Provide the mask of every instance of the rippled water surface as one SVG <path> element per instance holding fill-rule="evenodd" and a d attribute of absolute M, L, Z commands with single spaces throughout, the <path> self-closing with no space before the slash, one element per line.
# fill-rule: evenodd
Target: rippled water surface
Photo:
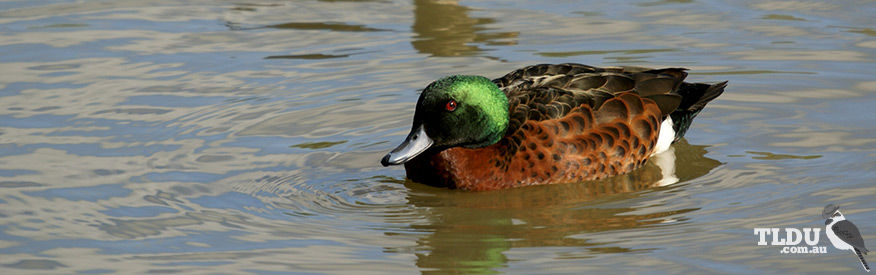
<path fill-rule="evenodd" d="M 876 246 L 876 110 L 876 4 L 871 1 L 570 1 L 539 3 L 524 1 L 14 1 L 0 3 L 0 270 L 4 273 L 286 272 L 341 272 L 346 271 L 572 273 L 604 271 L 675 273 L 688 272 L 860 272 L 854 256 L 829 246 L 827 255 L 786 255 L 776 246 L 756 246 L 755 227 L 823 227 L 821 208 L 837 202 L 872 246 Z M 730 81 L 729 89 L 699 116 L 684 140 L 674 146 L 679 183 L 660 187 L 661 170 L 652 163 L 633 173 L 603 181 L 474 193 L 430 187 L 406 181 L 402 167 L 380 168 L 379 159 L 408 132 L 418 91 L 434 79 L 450 74 L 478 74 L 496 78 L 523 65 L 564 62 L 691 68 L 690 81 Z"/>

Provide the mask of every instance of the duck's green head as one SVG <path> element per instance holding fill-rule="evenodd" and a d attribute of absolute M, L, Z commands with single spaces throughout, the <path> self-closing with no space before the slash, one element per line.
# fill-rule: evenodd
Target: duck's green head
<path fill-rule="evenodd" d="M 401 164 L 415 157 L 419 154 L 432 147 L 443 148 L 462 146 L 471 148 L 484 147 L 498 142 L 505 133 L 509 123 L 509 105 L 507 97 L 495 84 L 485 77 L 479 76 L 456 75 L 443 78 L 429 84 L 420 95 L 416 108 L 412 129 L 404 142 L 384 157 L 381 162 L 384 166 Z"/>

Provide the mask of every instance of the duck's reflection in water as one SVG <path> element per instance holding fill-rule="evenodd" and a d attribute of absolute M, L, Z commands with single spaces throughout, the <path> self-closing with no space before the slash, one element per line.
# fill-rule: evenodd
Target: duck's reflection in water
<path fill-rule="evenodd" d="M 689 145 L 683 140 L 674 145 L 674 155 L 652 159 L 642 168 L 631 173 L 597 181 L 579 183 L 528 187 L 489 192 L 468 192 L 431 187 L 408 181 L 404 184 L 409 188 L 408 203 L 426 210 L 428 223 L 410 225 L 413 231 L 430 233 L 419 238 L 416 249 L 417 265 L 423 270 L 433 270 L 443 272 L 491 272 L 506 265 L 508 259 L 505 252 L 512 248 L 539 247 L 580 247 L 580 258 L 595 253 L 646 252 L 648 248 L 631 248 L 630 244 L 589 239 L 586 234 L 595 232 L 656 226 L 669 226 L 686 221 L 685 213 L 698 210 L 694 208 L 652 211 L 642 206 L 629 206 L 623 201 L 661 193 L 641 191 L 683 188 L 684 184 L 664 186 L 674 181 L 683 182 L 702 176 L 721 164 L 717 161 L 705 157 L 705 146 Z M 671 162 L 676 165 L 674 175 L 667 175 L 668 169 L 658 167 L 657 162 Z"/>

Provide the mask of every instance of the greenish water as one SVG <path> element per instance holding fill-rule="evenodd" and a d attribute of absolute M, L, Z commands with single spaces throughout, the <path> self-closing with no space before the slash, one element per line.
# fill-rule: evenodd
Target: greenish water
<path fill-rule="evenodd" d="M 876 4 L 870 1 L 609 1 L 592 3 L 505 1 L 14 1 L 0 3 L 0 271 L 4 273 L 249 273 L 450 272 L 577 273 L 588 272 L 721 273 L 859 272 L 861 268 L 852 254 L 834 249 L 822 235 L 829 254 L 781 255 L 779 246 L 757 246 L 756 227 L 824 227 L 820 209 L 829 203 L 840 204 L 871 246 L 876 246 L 876 110 L 876 29 Z M 378 160 L 405 137 L 419 90 L 433 80 L 449 74 L 478 74 L 493 78 L 528 64 L 573 62 L 601 66 L 624 65 L 691 68 L 689 81 L 731 81 L 726 93 L 709 105 L 694 123 L 685 140 L 674 145 L 679 183 L 657 187 L 662 171 L 652 163 L 633 173 L 604 181 L 475 193 L 435 188 L 405 181 L 403 168 L 381 168 Z"/>

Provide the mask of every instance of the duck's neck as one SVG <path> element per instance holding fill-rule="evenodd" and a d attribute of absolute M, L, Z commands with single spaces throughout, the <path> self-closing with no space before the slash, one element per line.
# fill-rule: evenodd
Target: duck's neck
<path fill-rule="evenodd" d="M 507 129 L 507 123 L 503 124 L 497 125 L 495 127 L 491 127 L 488 131 L 484 133 L 483 138 L 479 139 L 481 141 L 469 144 L 463 144 L 462 147 L 471 148 L 479 148 L 484 147 L 495 144 L 501 140 L 504 136 Z"/>

